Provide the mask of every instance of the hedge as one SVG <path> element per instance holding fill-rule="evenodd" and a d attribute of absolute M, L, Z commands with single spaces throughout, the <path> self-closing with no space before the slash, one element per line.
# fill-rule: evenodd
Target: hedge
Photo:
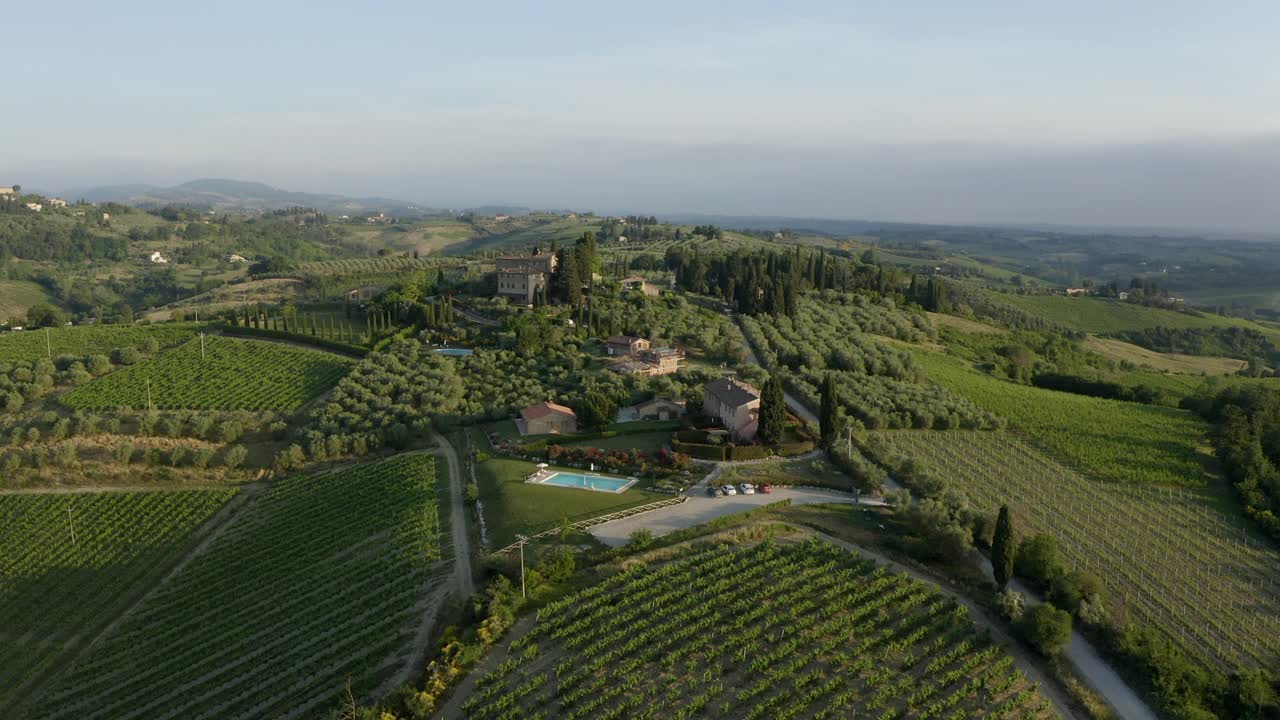
<path fill-rule="evenodd" d="M 775 447 L 775 451 L 780 455 L 785 457 L 804 454 L 813 450 L 816 446 L 814 442 L 810 440 L 781 444 Z"/>
<path fill-rule="evenodd" d="M 338 353 L 359 357 L 363 357 L 371 351 L 366 347 L 305 334 L 295 333 L 267 328 L 258 328 L 220 323 L 213 326 L 225 335 L 247 337 L 266 337 L 294 342 L 308 345 Z"/>
<path fill-rule="evenodd" d="M 755 460 L 770 457 L 773 453 L 773 449 L 767 446 L 755 445 L 743 445 L 741 446 L 730 446 L 728 449 L 728 459 L 735 461 Z"/>
<path fill-rule="evenodd" d="M 725 451 L 727 449 L 723 446 L 681 442 L 673 439 L 672 443 L 673 451 L 684 453 L 695 458 L 707 460 L 721 461 L 725 460 Z"/>

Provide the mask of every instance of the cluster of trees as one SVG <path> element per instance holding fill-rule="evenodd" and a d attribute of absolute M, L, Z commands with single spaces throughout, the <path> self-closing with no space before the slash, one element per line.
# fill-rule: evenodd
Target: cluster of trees
<path fill-rule="evenodd" d="M 1252 385 L 1228 386 L 1211 397 L 1188 398 L 1187 405 L 1216 425 L 1212 438 L 1215 453 L 1245 506 L 1245 513 L 1280 542 L 1280 394 L 1267 386 Z"/>
<path fill-rule="evenodd" d="M 766 252 L 741 251 L 725 254 L 703 256 L 696 245 L 689 247 L 681 246 L 668 249 L 664 256 L 665 267 L 674 272 L 678 286 L 695 293 L 714 295 L 733 305 L 738 312 L 751 315 L 765 314 L 795 316 L 799 297 L 806 290 L 833 290 L 895 296 L 901 300 L 906 276 L 900 271 L 889 267 L 861 262 L 822 251 L 804 251 L 797 245 L 794 251 Z"/>
<path fill-rule="evenodd" d="M 112 233 L 102 226 L 100 213 L 95 211 L 73 221 L 62 215 L 28 212 L 24 206 L 28 200 L 24 198 L 17 202 L 0 202 L 0 257 L 14 257 L 26 260 L 74 263 L 89 261 L 120 261 L 128 256 L 129 242 L 126 237 Z M 43 200 L 36 197 L 35 202 Z"/>
<path fill-rule="evenodd" d="M 95 436 L 103 434 L 196 439 L 225 445 L 239 441 L 245 433 L 268 428 L 281 439 L 287 424 L 271 413 L 232 412 L 223 413 L 190 410 L 169 413 L 120 411 L 109 414 L 99 414 L 81 411 L 66 415 L 53 411 L 45 411 L 29 417 L 9 420 L 0 425 L 0 442 L 15 446 L 35 445 L 43 441 Z"/>
<path fill-rule="evenodd" d="M 935 336 L 925 316 L 898 311 L 891 299 L 828 292 L 802 297 L 796 317 L 770 315 L 742 318 L 742 327 L 763 363 L 810 407 L 819 407 L 819 387 L 833 374 L 837 389 L 833 398 L 839 415 L 832 427 L 850 425 L 867 428 L 986 428 L 999 426 L 999 419 L 969 401 L 928 382 L 910 352 L 872 338 L 872 333 L 916 343 Z"/>
<path fill-rule="evenodd" d="M 1100 380 L 1094 380 L 1074 375 L 1055 373 L 1042 373 L 1032 377 L 1032 384 L 1042 388 L 1096 397 L 1149 404 L 1159 404 L 1163 398 L 1163 394 L 1155 388 L 1141 384 L 1130 386 L 1119 383 Z"/>
<path fill-rule="evenodd" d="M 1160 326 L 1123 333 L 1124 339 L 1151 350 L 1164 353 L 1176 353 L 1205 356 L 1226 356 L 1250 361 L 1261 367 L 1273 366 L 1280 361 L 1280 350 L 1264 333 L 1252 328 L 1236 327 L 1177 328 Z"/>
<path fill-rule="evenodd" d="M 544 295 L 539 304 L 545 305 L 549 299 L 548 295 L 575 308 L 581 308 L 584 303 L 584 298 L 592 294 L 595 282 L 594 277 L 600 270 L 597 254 L 597 242 L 595 233 L 588 231 L 571 246 L 557 249 L 553 245 L 552 250 L 555 254 L 557 267 L 551 278 L 551 287 L 544 290 Z"/>

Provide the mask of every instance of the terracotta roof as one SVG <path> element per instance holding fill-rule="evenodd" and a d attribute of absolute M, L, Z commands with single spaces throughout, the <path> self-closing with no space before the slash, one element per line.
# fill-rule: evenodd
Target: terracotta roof
<path fill-rule="evenodd" d="M 705 391 L 730 407 L 737 407 L 760 399 L 760 391 L 749 384 L 729 378 L 722 377 L 705 384 Z"/>
<path fill-rule="evenodd" d="M 573 410 L 565 406 L 549 402 L 543 402 L 523 408 L 520 412 L 520 416 L 526 420 L 531 420 L 541 418 L 553 414 L 560 414 L 577 417 Z"/>

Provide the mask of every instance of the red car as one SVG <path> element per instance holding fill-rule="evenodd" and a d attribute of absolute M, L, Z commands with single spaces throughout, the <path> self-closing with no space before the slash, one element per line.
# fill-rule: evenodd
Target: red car
<path fill-rule="evenodd" d="M 771 494 L 773 489 L 770 484 L 762 484 L 758 486 L 759 492 L 763 494 Z"/>

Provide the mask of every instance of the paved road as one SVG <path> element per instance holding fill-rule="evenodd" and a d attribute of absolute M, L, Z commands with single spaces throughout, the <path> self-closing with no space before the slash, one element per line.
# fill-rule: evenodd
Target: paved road
<path fill-rule="evenodd" d="M 437 444 L 445 458 L 448 469 L 450 490 L 450 527 L 454 560 L 454 571 L 456 587 L 464 600 L 477 592 L 472 572 L 472 551 L 469 534 L 467 530 L 467 516 L 463 491 L 462 467 L 456 451 L 443 435 L 433 431 L 433 441 Z"/>
<path fill-rule="evenodd" d="M 789 499 L 794 505 L 833 502 L 853 503 L 853 498 L 849 494 L 813 488 L 798 488 L 776 487 L 771 494 L 739 495 L 724 497 L 708 497 L 705 493 L 705 483 L 700 483 L 689 491 L 689 499 L 685 502 L 594 526 L 589 531 L 601 542 L 611 546 L 623 546 L 635 530 L 646 528 L 658 536 L 705 523 L 722 516 L 751 510 L 767 504 Z M 879 504 L 880 500 L 864 499 L 864 504 Z"/>

